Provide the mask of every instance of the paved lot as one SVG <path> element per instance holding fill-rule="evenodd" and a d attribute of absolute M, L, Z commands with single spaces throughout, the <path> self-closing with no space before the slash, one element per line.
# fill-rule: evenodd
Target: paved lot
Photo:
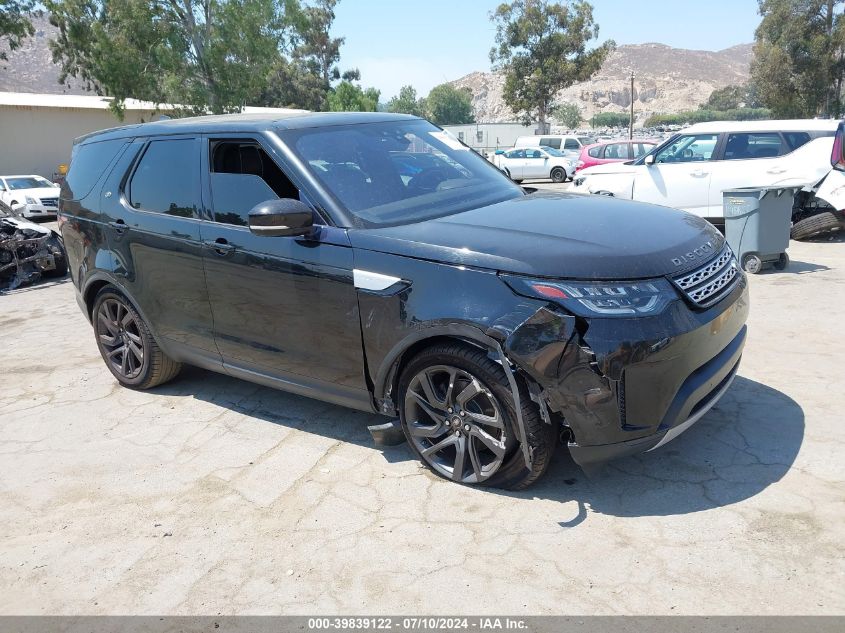
<path fill-rule="evenodd" d="M 845 292 L 845 242 L 792 243 L 790 271 L 753 277 L 750 336 L 739 378 L 721 403 L 692 429 L 659 452 L 619 462 L 589 481 L 562 450 L 547 479 L 524 494 L 465 488 L 432 477 L 413 460 L 407 447 L 373 448 L 366 429 L 376 418 L 190 368 L 174 383 L 145 394 L 119 388 L 98 357 L 89 325 L 76 307 L 70 282 L 46 284 L 0 296 L 0 464 L 0 614 L 434 613 L 845 614 L 845 426 L 842 422 Z"/>

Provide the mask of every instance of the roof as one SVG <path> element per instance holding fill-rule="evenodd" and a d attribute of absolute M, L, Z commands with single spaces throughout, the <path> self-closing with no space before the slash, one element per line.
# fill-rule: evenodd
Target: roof
<path fill-rule="evenodd" d="M 793 120 L 770 120 L 748 121 L 718 121 L 695 124 L 683 129 L 682 133 L 753 132 L 776 131 L 836 131 L 839 121 L 834 119 L 795 119 Z"/>
<path fill-rule="evenodd" d="M 106 110 L 110 108 L 113 98 L 90 94 L 85 95 L 9 92 L 0 92 L 0 106 L 32 107 L 37 108 L 80 109 L 85 110 L 89 109 Z M 172 104 L 160 104 L 130 98 L 125 100 L 124 105 L 126 111 L 160 112 L 164 113 L 181 108 L 181 106 Z M 274 114 L 305 113 L 305 110 L 286 108 L 271 108 L 247 106 L 242 109 L 246 113 Z"/>
<path fill-rule="evenodd" d="M 291 110 L 278 113 L 269 112 L 203 116 L 164 120 L 103 130 L 78 138 L 77 143 L 96 137 L 98 141 L 115 138 L 187 133 L 219 133 L 252 132 L 272 129 L 295 129 L 353 124 L 371 123 L 419 119 L 411 115 L 371 112 L 312 112 Z"/>

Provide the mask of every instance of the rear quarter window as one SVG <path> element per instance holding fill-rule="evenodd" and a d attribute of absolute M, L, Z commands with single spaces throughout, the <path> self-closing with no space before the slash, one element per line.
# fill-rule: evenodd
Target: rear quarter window
<path fill-rule="evenodd" d="M 106 141 L 85 143 L 74 148 L 69 169 L 65 181 L 65 189 L 62 194 L 68 199 L 78 200 L 86 197 L 117 154 L 127 144 L 127 139 L 116 139 Z"/>
<path fill-rule="evenodd" d="M 810 134 L 806 132 L 784 132 L 784 136 L 786 140 L 788 147 L 793 151 L 810 141 Z"/>

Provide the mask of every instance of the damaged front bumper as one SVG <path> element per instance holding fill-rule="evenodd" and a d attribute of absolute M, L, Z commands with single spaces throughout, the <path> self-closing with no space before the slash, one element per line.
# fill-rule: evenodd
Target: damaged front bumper
<path fill-rule="evenodd" d="M 561 420 L 570 433 L 569 449 L 574 460 L 586 470 L 616 458 L 655 449 L 676 437 L 703 416 L 726 392 L 736 374 L 746 338 L 746 325 L 749 303 L 745 278 L 728 296 L 708 310 L 694 311 L 680 298 L 658 315 L 631 319 L 574 317 L 550 305 L 539 310 L 508 334 L 503 348 L 509 359 L 539 387 L 540 404 Z"/>

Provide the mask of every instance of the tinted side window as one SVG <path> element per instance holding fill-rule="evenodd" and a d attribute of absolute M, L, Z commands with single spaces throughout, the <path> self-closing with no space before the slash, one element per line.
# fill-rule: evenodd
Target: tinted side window
<path fill-rule="evenodd" d="M 637 143 L 632 145 L 633 153 L 633 158 L 637 158 L 650 151 L 654 146 L 650 144 Z"/>
<path fill-rule="evenodd" d="M 588 155 L 594 158 L 599 158 L 602 150 L 602 146 L 598 146 L 592 148 L 588 150 Z"/>
<path fill-rule="evenodd" d="M 810 141 L 810 135 L 806 132 L 785 132 L 784 136 L 790 149 L 794 150 L 800 147 Z"/>
<path fill-rule="evenodd" d="M 536 159 L 540 158 L 544 158 L 543 154 L 538 150 L 526 150 L 526 157 L 528 158 L 532 158 Z"/>
<path fill-rule="evenodd" d="M 571 150 L 575 150 L 580 149 L 580 145 L 576 139 L 569 138 L 565 140 L 564 149 Z"/>
<path fill-rule="evenodd" d="M 144 153 L 129 183 L 128 194 L 131 207 L 141 210 L 184 217 L 195 217 L 198 204 L 199 178 L 199 163 L 198 142 L 193 139 L 177 139 L 171 140 L 152 141 Z"/>
<path fill-rule="evenodd" d="M 288 198 L 299 199 L 299 191 L 257 142 L 248 140 L 233 140 L 229 141 L 213 141 L 210 148 L 210 163 L 212 171 L 210 177 L 213 218 L 217 222 L 247 227 L 249 210 L 260 203 L 277 198 Z"/>
<path fill-rule="evenodd" d="M 66 198 L 78 200 L 87 196 L 105 169 L 111 162 L 118 152 L 127 143 L 126 139 L 116 139 L 114 140 L 88 143 L 74 147 L 70 167 L 65 180 L 66 192 Z"/>
<path fill-rule="evenodd" d="M 556 149 L 560 149 L 561 145 L 561 138 L 541 138 L 538 145 L 542 146 L 551 147 Z"/>
<path fill-rule="evenodd" d="M 753 159 L 775 157 L 786 153 L 780 134 L 774 132 L 770 133 L 741 133 L 729 134 L 726 143 L 724 160 Z"/>
<path fill-rule="evenodd" d="M 604 158 L 609 159 L 623 159 L 627 160 L 628 156 L 628 143 L 614 143 L 606 146 Z"/>
<path fill-rule="evenodd" d="M 657 153 L 655 157 L 655 163 L 672 163 L 705 161 L 710 160 L 715 149 L 719 134 L 698 134 L 700 135 L 679 136 Z"/>

